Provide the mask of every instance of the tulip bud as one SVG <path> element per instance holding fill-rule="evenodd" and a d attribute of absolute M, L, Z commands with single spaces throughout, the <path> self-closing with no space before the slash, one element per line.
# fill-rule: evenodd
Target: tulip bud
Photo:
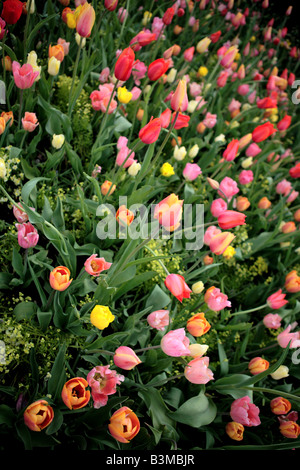
<path fill-rule="evenodd" d="M 64 143 L 65 139 L 64 135 L 62 134 L 58 135 L 54 134 L 52 138 L 52 146 L 56 149 L 60 149 Z"/>
<path fill-rule="evenodd" d="M 49 75 L 54 76 L 56 76 L 59 72 L 61 62 L 58 60 L 53 56 L 52 57 L 48 59 L 48 71 Z"/>
<path fill-rule="evenodd" d="M 93 325 L 100 330 L 103 330 L 108 327 L 110 323 L 114 321 L 115 317 L 111 312 L 108 306 L 96 305 L 92 311 L 90 315 L 90 320 Z"/>
<path fill-rule="evenodd" d="M 268 369 L 269 367 L 269 362 L 266 360 L 260 357 L 255 357 L 257 358 L 254 358 L 249 362 L 248 367 L 249 370 L 252 375 L 256 375 L 261 373 Z"/>
<path fill-rule="evenodd" d="M 204 289 L 204 285 L 202 281 L 199 281 L 195 283 L 192 286 L 192 290 L 194 294 L 200 294 Z"/>
<path fill-rule="evenodd" d="M 226 432 L 229 437 L 234 440 L 239 441 L 243 440 L 244 426 L 241 424 L 237 422 L 231 421 L 233 422 L 227 423 L 225 430 L 226 428 Z"/>
<path fill-rule="evenodd" d="M 275 380 L 279 380 L 283 378 L 285 378 L 289 376 L 289 369 L 287 366 L 281 365 L 274 373 L 270 374 L 273 379 Z"/>
<path fill-rule="evenodd" d="M 134 368 L 134 367 L 142 362 L 135 353 L 132 349 L 126 346 L 120 346 L 120 347 L 116 349 L 114 356 L 113 355 L 114 364 L 118 367 L 125 370 L 130 370 Z"/>

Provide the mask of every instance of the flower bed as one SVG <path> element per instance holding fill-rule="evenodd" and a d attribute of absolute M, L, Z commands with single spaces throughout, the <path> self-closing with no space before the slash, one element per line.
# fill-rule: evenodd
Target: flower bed
<path fill-rule="evenodd" d="M 0 159 L 1 219 L 0 416 L 1 449 L 13 449 L 150 450 L 276 450 L 300 448 L 299 399 L 300 330 L 298 326 L 300 307 L 299 189 L 300 161 L 299 114 L 300 82 L 296 80 L 300 56 L 299 44 L 289 32 L 290 6 L 283 17 L 271 16 L 268 1 L 194 1 L 160 2 L 60 0 L 34 1 L 4 0 L 0 20 L 0 38 L 2 46 L 2 80 L 0 84 Z"/>

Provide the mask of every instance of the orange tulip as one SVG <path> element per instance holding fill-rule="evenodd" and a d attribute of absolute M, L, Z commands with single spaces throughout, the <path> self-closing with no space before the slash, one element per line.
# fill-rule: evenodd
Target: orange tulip
<path fill-rule="evenodd" d="M 173 231 L 177 229 L 180 225 L 182 216 L 182 210 L 183 200 L 179 200 L 178 196 L 173 193 L 168 196 L 157 204 L 154 211 L 154 219 L 157 219 L 164 228 L 169 231 Z"/>
<path fill-rule="evenodd" d="M 269 367 L 269 362 L 266 360 L 260 357 L 255 357 L 249 362 L 248 367 L 249 370 L 252 375 L 256 375 L 261 373 L 268 369 Z"/>
<path fill-rule="evenodd" d="M 109 191 L 109 195 L 110 195 L 115 191 L 116 187 L 116 185 L 114 185 L 112 186 L 112 184 L 113 183 L 107 180 L 101 185 L 101 191 L 102 195 L 107 195 Z"/>
<path fill-rule="evenodd" d="M 0 117 L 0 135 L 3 134 L 4 130 L 5 132 L 6 123 L 4 117 Z"/>
<path fill-rule="evenodd" d="M 121 225 L 125 225 L 129 226 L 132 222 L 134 219 L 134 214 L 128 209 L 127 209 L 125 205 L 121 205 L 123 206 L 120 206 L 116 214 L 116 219 L 119 223 Z"/>
<path fill-rule="evenodd" d="M 285 288 L 288 292 L 293 293 L 295 293 L 300 292 L 300 275 L 299 277 L 296 270 L 294 270 L 287 274 L 287 275 L 285 279 Z"/>
<path fill-rule="evenodd" d="M 13 123 L 14 120 L 13 111 L 9 111 L 7 112 L 3 112 L 1 113 L 1 117 L 3 117 L 5 121 L 5 122 L 7 125 L 9 120 L 10 120 L 9 127 L 11 127 Z"/>
<path fill-rule="evenodd" d="M 300 426 L 294 421 L 283 421 L 280 425 L 279 429 L 281 433 L 284 437 L 297 439 L 300 434 Z"/>
<path fill-rule="evenodd" d="M 263 197 L 263 199 L 262 197 L 258 203 L 258 208 L 261 209 L 267 209 L 271 206 L 271 202 L 269 201 L 267 197 Z"/>
<path fill-rule="evenodd" d="M 48 426 L 52 421 L 54 417 L 54 413 L 52 408 L 46 400 L 41 399 L 33 403 L 27 407 L 24 413 L 24 420 L 25 424 L 30 430 L 39 432 Z"/>
<path fill-rule="evenodd" d="M 62 62 L 64 59 L 64 50 L 62 45 L 60 44 L 58 44 L 53 46 L 49 45 L 48 54 L 49 58 L 54 57 L 59 61 Z"/>
<path fill-rule="evenodd" d="M 122 443 L 129 443 L 138 433 L 140 429 L 140 423 L 138 418 L 134 412 L 128 407 L 125 406 L 114 412 L 110 419 L 110 424 L 108 425 L 109 431 L 114 438 L 118 441 Z"/>
<path fill-rule="evenodd" d="M 59 291 L 63 291 L 67 289 L 67 288 L 71 283 L 73 279 L 70 279 L 70 272 L 68 268 L 64 266 L 57 266 L 50 274 L 49 281 L 52 288 Z"/>
<path fill-rule="evenodd" d="M 188 319 L 186 327 L 190 334 L 196 337 L 199 337 L 203 335 L 208 332 L 211 327 L 209 323 L 206 319 L 204 313 L 201 312 L 194 315 L 190 318 Z"/>
<path fill-rule="evenodd" d="M 288 413 L 291 409 L 291 403 L 286 399 L 282 397 L 277 397 L 273 399 L 272 399 L 270 403 L 270 407 L 273 414 L 274 413 L 276 415 L 283 415 Z"/>
<path fill-rule="evenodd" d="M 241 441 L 243 438 L 244 426 L 237 422 L 233 421 L 229 423 L 228 422 L 225 429 L 228 436 L 232 439 L 237 441 Z"/>
<path fill-rule="evenodd" d="M 76 377 L 71 379 L 65 383 L 61 395 L 62 399 L 64 403 L 70 410 L 74 409 L 74 410 L 82 408 L 87 405 L 90 399 L 90 391 L 85 389 L 88 385 L 88 383 L 85 379 L 80 377 Z"/>

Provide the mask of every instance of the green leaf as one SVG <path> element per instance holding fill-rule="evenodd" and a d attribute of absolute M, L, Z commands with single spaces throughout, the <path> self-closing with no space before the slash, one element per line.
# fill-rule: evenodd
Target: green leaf
<path fill-rule="evenodd" d="M 228 373 L 229 367 L 229 363 L 227 357 L 226 352 L 222 344 L 218 338 L 218 350 L 219 356 L 220 368 L 221 376 L 229 374 Z"/>
<path fill-rule="evenodd" d="M 13 248 L 12 263 L 12 265 L 16 273 L 23 279 L 23 268 L 24 270 L 23 263 L 23 259 L 21 255 L 14 246 Z"/>
<path fill-rule="evenodd" d="M 186 424 L 192 427 L 197 428 L 209 424 L 214 421 L 217 413 L 217 409 L 216 405 L 212 401 L 212 400 L 206 397 L 202 390 L 199 395 L 191 398 L 182 404 L 175 412 L 169 413 L 169 416 L 176 421 Z"/>
<path fill-rule="evenodd" d="M 18 303 L 14 309 L 14 314 L 18 322 L 25 319 L 30 319 L 36 312 L 36 304 L 33 302 L 24 302 L 26 301 Z"/>
<path fill-rule="evenodd" d="M 146 407 L 151 418 L 152 419 L 153 427 L 158 430 L 162 430 L 165 425 L 169 425 L 173 427 L 174 425 L 174 421 L 169 415 L 169 410 L 165 404 L 158 390 L 152 387 L 146 390 L 139 390 L 138 394 L 140 398 L 142 398 L 146 405 Z"/>
<path fill-rule="evenodd" d="M 49 311 L 45 312 L 38 309 L 37 312 L 37 316 L 39 324 L 42 330 L 45 332 L 51 321 L 52 315 L 52 311 Z"/>
<path fill-rule="evenodd" d="M 52 396 L 53 402 L 60 396 L 63 386 L 66 381 L 65 363 L 66 345 L 62 344 L 59 349 L 58 353 L 53 364 L 52 368 L 50 372 L 51 376 L 48 382 L 48 393 Z"/>
<path fill-rule="evenodd" d="M 171 298 L 157 285 L 156 285 L 149 296 L 146 302 L 145 306 L 148 307 L 152 306 L 150 307 L 154 310 L 153 311 L 162 309 L 168 305 L 171 301 Z"/>
<path fill-rule="evenodd" d="M 21 192 L 21 196 L 25 203 L 29 205 L 29 199 L 30 197 L 33 202 L 35 202 L 37 196 L 33 193 L 36 188 L 37 183 L 41 181 L 49 181 L 49 178 L 42 177 L 38 177 L 31 180 L 30 180 L 24 185 Z"/>
<path fill-rule="evenodd" d="M 214 384 L 214 388 L 217 392 L 222 394 L 229 395 L 235 399 L 241 398 L 247 395 L 250 397 L 251 401 L 253 400 L 253 390 L 246 390 L 238 387 L 245 385 L 246 381 L 249 380 L 249 376 L 242 374 L 234 374 L 218 379 Z"/>
<path fill-rule="evenodd" d="M 56 433 L 59 430 L 63 423 L 64 418 L 62 413 L 61 412 L 58 408 L 54 408 L 54 416 L 53 420 L 46 430 L 46 434 L 49 435 Z"/>
<path fill-rule="evenodd" d="M 16 419 L 15 414 L 11 408 L 11 407 L 8 406 L 4 404 L 1 404 L 0 407 L 0 425 L 5 424 L 10 427 L 12 427 Z"/>

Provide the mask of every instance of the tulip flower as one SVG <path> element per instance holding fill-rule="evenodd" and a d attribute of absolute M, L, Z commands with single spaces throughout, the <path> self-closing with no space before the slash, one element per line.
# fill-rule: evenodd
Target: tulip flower
<path fill-rule="evenodd" d="M 161 59 L 157 59 L 148 66 L 148 72 L 147 72 L 149 80 L 154 81 L 158 80 L 160 78 L 165 74 L 169 67 L 169 62 L 164 60 L 163 58 L 159 58 Z"/>
<path fill-rule="evenodd" d="M 232 302 L 228 301 L 228 296 L 222 293 L 219 288 L 212 286 L 212 287 L 208 289 L 204 297 L 204 300 L 207 304 L 210 310 L 217 312 L 227 307 L 231 307 L 231 303 Z"/>
<path fill-rule="evenodd" d="M 179 200 L 178 196 L 171 194 L 164 199 L 155 206 L 155 208 L 153 217 L 159 221 L 160 225 L 162 225 L 165 229 L 169 231 L 173 231 L 177 229 L 180 225 L 181 220 L 182 216 L 182 210 L 183 200 Z"/>
<path fill-rule="evenodd" d="M 300 426 L 294 421 L 284 421 L 280 423 L 279 429 L 281 434 L 285 437 L 289 438 L 296 439 L 299 437 L 300 433 Z"/>
<path fill-rule="evenodd" d="M 291 330 L 297 325 L 297 321 L 293 323 L 288 325 L 285 329 L 285 330 L 278 334 L 277 338 L 276 338 L 280 347 L 285 348 L 287 347 L 290 342 L 290 347 L 291 349 L 300 347 L 300 331 L 295 332 L 291 333 Z"/>
<path fill-rule="evenodd" d="M 165 12 L 162 18 L 163 23 L 166 25 L 172 24 L 170 23 L 172 22 L 175 12 L 174 8 L 170 7 Z"/>
<path fill-rule="evenodd" d="M 270 376 L 275 380 L 279 380 L 283 378 L 285 378 L 289 376 L 289 369 L 287 366 L 281 365 L 278 369 L 274 370 L 276 371 L 270 374 Z"/>
<path fill-rule="evenodd" d="M 189 345 L 190 341 L 186 336 L 184 328 L 180 328 L 175 330 L 171 330 L 164 335 L 161 341 L 161 348 L 164 353 L 169 356 L 174 357 L 189 356 L 190 354 Z"/>
<path fill-rule="evenodd" d="M 224 152 L 223 153 L 223 158 L 227 161 L 233 161 L 237 155 L 239 147 L 239 140 L 237 139 L 233 139 L 227 146 Z"/>
<path fill-rule="evenodd" d="M 118 2 L 118 0 L 105 0 L 104 3 L 105 8 L 109 11 L 113 11 L 117 8 Z"/>
<path fill-rule="evenodd" d="M 188 106 L 188 100 L 186 86 L 186 81 L 184 80 L 180 80 L 175 91 L 172 96 L 170 103 L 171 107 L 174 111 L 186 111 L 186 110 Z"/>
<path fill-rule="evenodd" d="M 108 306 L 96 305 L 93 309 L 90 315 L 90 320 L 93 325 L 100 330 L 103 330 L 108 327 L 110 323 L 114 321 L 115 317 L 111 312 Z"/>
<path fill-rule="evenodd" d="M 23 3 L 21 1 L 17 0 L 5 0 L 3 3 L 3 7 L 2 9 L 1 16 L 5 22 L 12 25 L 17 23 L 20 18 L 22 14 L 23 7 Z"/>
<path fill-rule="evenodd" d="M 150 144 L 155 142 L 158 138 L 161 130 L 161 123 L 160 118 L 155 118 L 154 120 L 152 116 L 149 122 L 149 123 L 144 126 L 139 132 L 139 137 L 142 142 L 146 144 Z"/>
<path fill-rule="evenodd" d="M 218 216 L 218 224 L 220 228 L 226 230 L 242 225 L 246 225 L 245 222 L 246 215 L 242 213 L 235 211 L 229 210 L 227 210 L 223 212 Z"/>
<path fill-rule="evenodd" d="M 296 270 L 293 270 L 287 274 L 285 280 L 285 284 L 284 286 L 287 291 L 291 293 L 296 293 L 300 292 L 300 275 L 299 277 Z"/>
<path fill-rule="evenodd" d="M 151 327 L 156 329 L 160 331 L 164 331 L 167 325 L 168 327 L 169 323 L 169 311 L 167 310 L 158 310 L 151 313 L 147 316 L 147 321 L 150 326 Z"/>
<path fill-rule="evenodd" d="M 169 274 L 164 281 L 165 285 L 176 298 L 181 302 L 182 302 L 183 298 L 190 298 L 190 295 L 192 291 L 187 285 L 185 282 L 184 277 L 178 274 Z"/>
<path fill-rule="evenodd" d="M 178 130 L 185 127 L 188 127 L 190 118 L 191 117 L 180 112 L 178 114 L 174 112 L 172 116 L 172 120 L 171 121 L 172 125 L 174 122 L 174 129 Z M 177 114 L 177 118 L 176 116 Z M 176 117 L 176 121 L 175 119 Z"/>
<path fill-rule="evenodd" d="M 226 430 L 226 434 L 232 439 L 237 441 L 241 441 L 243 440 L 244 426 L 237 422 L 233 421 L 228 423 L 227 424 L 225 430 Z"/>
<path fill-rule="evenodd" d="M 230 411 L 230 415 L 233 420 L 234 421 L 248 427 L 257 426 L 261 423 L 259 416 L 260 411 L 258 407 L 251 403 L 249 395 L 244 397 L 237 399 L 232 403 Z"/>
<path fill-rule="evenodd" d="M 131 74 L 133 66 L 135 60 L 135 56 L 134 52 L 131 47 L 127 47 L 129 48 L 124 49 L 120 55 L 119 56 L 115 66 L 114 74 L 117 79 L 121 81 L 125 81 L 128 80 Z"/>
<path fill-rule="evenodd" d="M 27 222 L 22 224 L 16 223 L 16 227 L 18 231 L 18 243 L 22 248 L 27 249 L 33 247 L 37 245 L 39 239 L 39 235 L 36 229 L 30 222 Z"/>
<path fill-rule="evenodd" d="M 64 49 L 62 45 L 60 44 L 58 44 L 53 46 L 49 45 L 48 54 L 48 58 L 55 57 L 58 61 L 62 62 L 64 59 Z"/>
<path fill-rule="evenodd" d="M 105 196 L 109 193 L 110 196 L 115 190 L 116 188 L 116 185 L 113 185 L 111 181 L 106 180 L 101 186 L 101 194 Z"/>
<path fill-rule="evenodd" d="M 138 433 L 140 429 L 140 423 L 138 418 L 134 412 L 128 407 L 124 406 L 114 412 L 110 419 L 110 423 L 108 427 L 110 434 L 118 441 L 122 443 L 129 443 Z"/>
<path fill-rule="evenodd" d="M 300 163 L 299 161 L 296 165 L 289 170 L 289 173 L 292 178 L 300 178 Z"/>
<path fill-rule="evenodd" d="M 96 14 L 95 16 L 95 11 L 92 5 L 87 2 L 82 5 L 78 6 L 76 10 L 78 9 L 78 12 L 76 20 L 76 30 L 79 35 L 84 38 L 86 38 L 90 36 L 95 20 Z"/>
<path fill-rule="evenodd" d="M 261 373 L 268 369 L 270 364 L 269 363 L 268 361 L 260 357 L 255 357 L 249 362 L 248 367 L 249 370 L 252 375 L 256 375 Z"/>
<path fill-rule="evenodd" d="M 211 239 L 209 247 L 212 252 L 217 255 L 221 255 L 226 249 L 228 247 L 235 237 L 236 236 L 229 232 L 223 232 L 221 233 L 216 235 Z"/>
<path fill-rule="evenodd" d="M 267 122 L 257 127 L 253 130 L 252 135 L 252 140 L 256 143 L 260 142 L 265 140 L 277 131 L 274 127 L 270 122 Z"/>
<path fill-rule="evenodd" d="M 205 334 L 210 330 L 211 326 L 207 320 L 206 319 L 204 313 L 201 312 L 194 315 L 188 319 L 186 327 L 188 331 L 192 336 L 199 337 Z"/>
<path fill-rule="evenodd" d="M 190 382 L 194 384 L 205 384 L 214 378 L 213 372 L 208 368 L 209 362 L 209 357 L 196 357 L 186 365 L 184 372 L 185 378 Z"/>
<path fill-rule="evenodd" d="M 64 384 L 61 396 L 64 403 L 70 410 L 74 409 L 74 410 L 82 408 L 87 405 L 90 399 L 90 391 L 86 389 L 88 382 L 84 378 L 80 377 L 76 377 L 71 379 Z"/>
<path fill-rule="evenodd" d="M 22 126 L 24 130 L 29 132 L 33 132 L 39 124 L 38 121 L 37 117 L 35 113 L 25 112 L 25 114 L 23 118 L 22 119 Z"/>
<path fill-rule="evenodd" d="M 92 276 L 97 277 L 99 276 L 102 271 L 107 270 L 109 269 L 112 264 L 113 263 L 106 262 L 104 258 L 102 257 L 98 258 L 97 254 L 93 254 L 85 261 L 84 265 L 86 272 Z"/>
<path fill-rule="evenodd" d="M 135 353 L 132 349 L 126 346 L 119 346 L 121 347 L 117 348 L 113 357 L 114 364 L 118 367 L 125 370 L 132 370 L 134 367 L 142 362 Z"/>
<path fill-rule="evenodd" d="M 48 71 L 49 75 L 54 76 L 56 76 L 59 72 L 61 62 L 58 60 L 53 56 L 48 60 Z"/>
<path fill-rule="evenodd" d="M 275 310 L 280 308 L 287 304 L 288 302 L 285 298 L 286 294 L 284 294 L 282 293 L 282 289 L 279 289 L 278 291 L 271 295 L 267 298 L 267 303 L 270 308 Z"/>
<path fill-rule="evenodd" d="M 220 65 L 225 68 L 227 68 L 231 67 L 232 64 L 238 51 L 237 47 L 236 46 L 232 46 L 227 49 L 220 62 Z"/>
<path fill-rule="evenodd" d="M 41 399 L 34 402 L 27 407 L 24 413 L 24 421 L 26 426 L 32 431 L 40 432 L 52 423 L 54 417 L 54 413 L 53 409 L 46 400 Z"/>
<path fill-rule="evenodd" d="M 63 145 L 64 144 L 65 138 L 63 134 L 58 134 L 60 135 L 53 134 L 52 139 L 52 143 L 51 141 L 52 146 L 56 149 L 60 149 Z"/>
<path fill-rule="evenodd" d="M 14 206 L 13 207 L 13 213 L 15 217 L 20 224 L 22 224 L 28 221 L 28 217 L 27 213 L 19 209 L 18 207 Z M 23 206 L 19 203 L 18 205 L 21 207 Z M 30 209 L 34 210 L 33 208 Z"/>
<path fill-rule="evenodd" d="M 183 171 L 183 175 L 186 180 L 192 182 L 190 181 L 194 181 L 202 172 L 200 167 L 196 164 L 191 163 L 187 163 Z"/>
<path fill-rule="evenodd" d="M 33 84 L 39 73 L 38 71 L 34 71 L 32 66 L 29 64 L 24 64 L 21 68 L 21 66 L 18 62 L 14 61 L 13 60 L 12 67 L 13 75 L 16 86 L 20 89 L 26 89 L 30 88 Z"/>
<path fill-rule="evenodd" d="M 285 115 L 277 124 L 277 129 L 280 131 L 285 131 L 289 127 L 291 123 L 292 117 L 288 115 Z"/>
<path fill-rule="evenodd" d="M 70 271 L 67 267 L 63 266 L 59 266 L 53 269 L 50 274 L 49 281 L 51 286 L 54 290 L 63 291 L 67 289 L 71 283 L 73 279 L 70 279 Z"/>
<path fill-rule="evenodd" d="M 114 370 L 110 370 L 110 364 L 105 366 L 96 366 L 88 373 L 87 378 L 87 382 L 91 389 L 92 398 L 94 403 L 93 405 L 95 409 L 99 409 L 101 407 L 106 405 L 108 400 L 108 396 L 116 393 L 117 389 L 116 387 L 122 383 L 125 379 L 124 375 L 119 374 Z"/>
<path fill-rule="evenodd" d="M 272 313 L 265 315 L 264 319 L 263 317 L 263 322 L 266 327 L 272 329 L 277 329 L 281 327 L 281 319 L 280 315 L 276 314 L 270 314 Z"/>
<path fill-rule="evenodd" d="M 121 205 L 117 211 L 116 215 L 116 219 L 121 226 L 128 226 L 133 222 L 134 218 L 134 214 L 128 209 L 127 209 L 125 205 Z"/>
<path fill-rule="evenodd" d="M 277 415 L 284 415 L 288 413 L 291 410 L 292 406 L 290 402 L 290 401 L 285 398 L 279 396 L 271 400 L 270 404 L 271 412 Z"/>

